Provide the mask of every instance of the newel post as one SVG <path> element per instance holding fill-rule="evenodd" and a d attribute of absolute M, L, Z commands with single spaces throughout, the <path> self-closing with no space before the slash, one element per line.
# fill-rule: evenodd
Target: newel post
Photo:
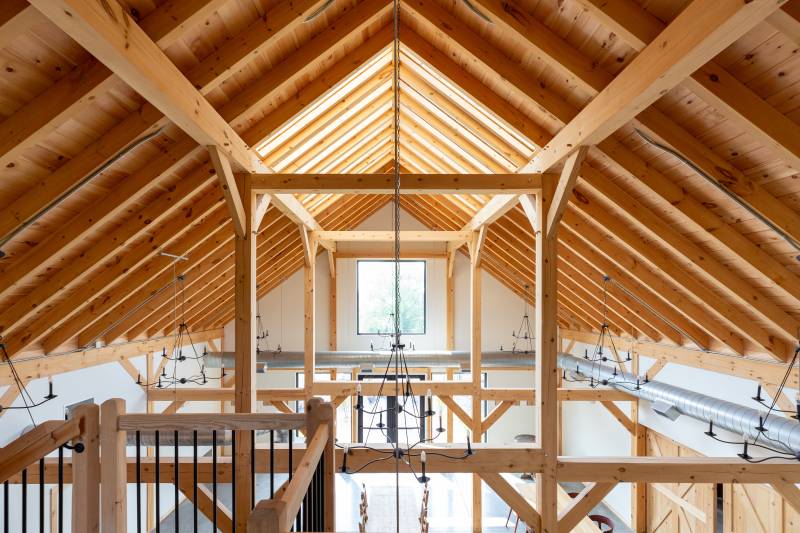
<path fill-rule="evenodd" d="M 312 398 L 307 403 L 307 435 L 309 439 L 313 437 L 318 427 L 322 424 L 328 424 L 328 435 L 326 445 L 320 461 L 323 471 L 324 486 L 323 490 L 324 512 L 324 531 L 335 531 L 335 472 L 336 468 L 335 461 L 335 426 L 336 418 L 333 403 L 325 402 L 318 398 Z"/>
<path fill-rule="evenodd" d="M 77 449 L 73 450 L 72 461 L 73 471 L 72 512 L 72 532 L 99 533 L 100 529 L 100 514 L 99 510 L 100 494 L 100 455 L 99 429 L 100 407 L 95 404 L 85 404 L 77 407 L 73 412 L 72 416 L 81 420 L 81 437 L 72 443 L 77 447 L 83 447 L 79 454 Z"/>
<path fill-rule="evenodd" d="M 127 478 L 126 431 L 118 429 L 120 416 L 125 414 L 126 410 L 125 401 L 121 399 L 109 399 L 102 404 L 100 411 L 101 415 L 100 434 L 101 462 L 101 513 L 102 531 L 111 531 L 122 533 L 127 532 Z"/>

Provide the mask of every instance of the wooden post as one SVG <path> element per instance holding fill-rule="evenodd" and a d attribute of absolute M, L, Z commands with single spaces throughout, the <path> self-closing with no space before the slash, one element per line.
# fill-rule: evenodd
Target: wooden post
<path fill-rule="evenodd" d="M 101 455 L 101 513 L 102 531 L 111 531 L 123 533 L 127 530 L 127 467 L 126 432 L 118 430 L 118 419 L 120 415 L 124 415 L 126 410 L 125 401 L 121 399 L 109 399 L 102 404 L 101 409 L 100 439 Z"/>
<path fill-rule="evenodd" d="M 470 281 L 471 285 L 470 296 L 471 355 L 472 399 L 472 423 L 470 428 L 473 441 L 477 443 L 482 440 L 482 433 L 481 422 L 482 418 L 481 407 L 481 341 L 481 270 L 479 265 L 480 255 L 480 243 L 476 237 L 472 243 L 470 259 Z M 479 475 L 473 474 L 472 478 L 473 488 L 473 531 L 478 532 L 482 531 L 482 481 Z"/>
<path fill-rule="evenodd" d="M 152 531 L 155 527 L 155 488 L 153 483 L 147 483 L 145 496 L 146 500 L 146 507 L 145 526 L 148 531 Z M 146 357 L 146 368 L 147 384 L 155 382 L 155 373 L 153 367 L 153 353 L 149 352 Z M 146 397 L 146 413 L 151 414 L 154 410 L 154 402 L 150 401 L 150 391 L 151 387 L 145 387 Z M 154 448 L 149 446 L 145 450 L 146 457 L 152 457 L 154 454 Z"/>
<path fill-rule="evenodd" d="M 330 265 L 330 279 L 329 322 L 329 348 L 332 352 L 337 350 L 337 279 L 335 263 L 336 264 L 335 254 L 328 250 Z"/>
<path fill-rule="evenodd" d="M 315 272 L 317 243 L 302 225 L 299 230 L 305 235 L 304 242 L 308 249 L 305 254 L 306 259 L 304 269 L 304 385 L 307 401 L 313 396 L 313 388 L 315 365 Z"/>
<path fill-rule="evenodd" d="M 286 503 L 280 499 L 273 499 L 260 502 L 252 512 L 248 524 L 248 531 L 251 533 L 284 533 L 292 526 L 284 519 Z"/>
<path fill-rule="evenodd" d="M 632 498 L 633 528 L 636 533 L 647 533 L 647 484 L 644 482 L 638 482 L 633 485 Z M 631 402 L 631 419 L 634 424 L 634 430 L 631 443 L 631 455 L 636 456 L 647 456 L 646 434 L 647 427 L 639 423 L 639 400 L 637 399 Z M 632 367 L 632 372 L 637 375 L 640 373 L 640 360 L 638 351 L 635 344 L 631 347 Z"/>
<path fill-rule="evenodd" d="M 535 529 L 542 533 L 557 533 L 557 493 L 556 470 L 558 438 L 557 433 L 558 404 L 557 399 L 557 298 L 556 294 L 557 272 L 557 227 L 547 228 L 548 211 L 552 203 L 554 184 L 550 179 L 543 179 L 542 188 L 536 199 L 536 248 L 535 286 L 536 373 L 535 386 L 538 411 L 536 437 L 544 453 L 544 471 L 536 475 L 537 486 L 536 490 L 537 506 L 541 516 L 541 527 Z"/>
<path fill-rule="evenodd" d="M 447 411 L 447 424 L 446 428 L 447 434 L 447 443 L 453 443 L 454 421 L 454 415 L 452 410 L 448 406 Z M 454 369 L 448 368 L 446 371 L 447 381 L 451 383 L 454 379 Z"/>
<path fill-rule="evenodd" d="M 454 350 L 455 340 L 454 320 L 455 296 L 454 278 L 452 270 L 448 267 L 446 274 L 446 350 Z"/>
<path fill-rule="evenodd" d="M 100 407 L 95 404 L 85 404 L 77 407 L 73 413 L 74 417 L 82 419 L 82 433 L 79 441 L 85 449 L 80 453 L 73 452 L 72 531 L 90 533 L 99 533 L 100 529 L 100 446 L 99 427 Z"/>
<path fill-rule="evenodd" d="M 336 417 L 335 409 L 331 403 L 322 401 L 318 398 L 312 398 L 307 403 L 307 438 L 311 439 L 316 432 L 318 426 L 324 423 L 328 424 L 329 430 L 328 438 L 323 455 L 320 460 L 324 465 L 324 487 L 323 496 L 325 503 L 324 531 L 335 531 L 335 442 L 334 438 Z"/>
<path fill-rule="evenodd" d="M 256 324 L 254 318 L 257 311 L 256 302 L 256 233 L 253 229 L 256 198 L 250 187 L 251 176 L 247 174 L 238 179 L 238 187 L 244 208 L 246 230 L 242 236 L 235 235 L 235 366 L 234 389 L 235 411 L 239 413 L 256 413 Z M 236 451 L 236 468 L 233 488 L 236 492 L 236 529 L 241 532 L 246 531 L 248 517 L 252 508 L 251 495 L 251 472 L 250 461 L 251 441 L 249 431 L 236 431 L 235 435 Z"/>

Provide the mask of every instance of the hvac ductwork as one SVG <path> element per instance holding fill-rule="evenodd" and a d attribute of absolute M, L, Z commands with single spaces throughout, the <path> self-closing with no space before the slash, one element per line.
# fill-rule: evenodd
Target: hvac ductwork
<path fill-rule="evenodd" d="M 793 419 L 772 414 L 763 422 L 764 412 L 682 388 L 655 381 L 645 382 L 635 375 L 618 370 L 598 362 L 561 353 L 558 357 L 558 367 L 607 384 L 612 387 L 642 399 L 674 407 L 681 414 L 738 434 L 749 440 L 757 437 L 767 445 L 787 451 L 800 457 L 800 423 Z M 388 360 L 388 353 L 365 351 L 361 352 L 316 352 L 316 362 L 319 367 L 330 368 L 355 368 L 368 369 L 385 367 Z M 408 351 L 403 354 L 409 367 L 456 368 L 468 370 L 470 363 L 470 352 L 440 351 Z M 482 353 L 482 366 L 486 368 L 499 367 L 534 367 L 534 354 L 496 351 Z M 257 360 L 266 364 L 267 368 L 303 369 L 303 352 L 260 352 Z M 210 353 L 206 357 L 206 367 L 211 368 L 219 367 L 234 368 L 234 354 L 230 352 Z M 757 429 L 762 424 L 768 439 Z"/>
<path fill-rule="evenodd" d="M 609 386 L 646 400 L 672 405 L 682 414 L 707 423 L 712 422 L 715 428 L 721 428 L 741 435 L 749 440 L 758 437 L 764 444 L 793 453 L 800 458 L 800 424 L 796 420 L 772 414 L 764 421 L 765 414 L 758 410 L 708 396 L 697 392 L 655 381 L 642 382 L 638 376 L 617 370 L 615 375 L 614 368 L 589 360 L 562 353 L 558 357 L 558 366 L 567 371 L 575 372 L 588 378 L 603 382 L 607 382 Z M 763 424 L 764 434 L 770 439 L 765 439 L 758 428 Z"/>

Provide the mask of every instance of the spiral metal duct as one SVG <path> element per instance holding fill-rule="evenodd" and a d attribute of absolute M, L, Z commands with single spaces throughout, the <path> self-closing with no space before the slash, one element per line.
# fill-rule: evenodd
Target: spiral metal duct
<path fill-rule="evenodd" d="M 593 361 L 562 353 L 558 357 L 558 367 L 601 381 L 608 381 L 608 385 L 642 399 L 674 406 L 681 414 L 741 435 L 747 439 L 757 438 L 759 421 L 765 414 L 758 410 L 657 381 L 640 382 L 639 390 L 635 390 L 638 376 L 618 370 L 614 377 L 614 367 L 603 365 Z M 800 424 L 795 419 L 772 415 L 762 424 L 770 441 L 762 435 L 759 440 L 770 446 L 800 455 Z M 316 356 L 317 365 L 326 368 L 379 368 L 386 365 L 389 353 L 371 351 L 353 352 L 329 352 L 317 351 Z M 404 354 L 409 367 L 454 367 L 468 370 L 470 365 L 470 353 L 462 351 L 409 351 Z M 482 353 L 482 366 L 487 368 L 496 367 L 533 367 L 535 358 L 533 353 L 513 353 L 509 351 L 495 351 Z M 262 352 L 258 354 L 258 361 L 266 364 L 267 368 L 303 369 L 303 352 L 288 352 Z M 234 368 L 234 354 L 230 352 L 207 353 L 205 365 L 209 368 L 221 367 Z"/>
<path fill-rule="evenodd" d="M 638 391 L 635 384 L 640 378 L 634 374 L 617 370 L 615 377 L 613 367 L 599 364 L 590 360 L 561 353 L 558 357 L 558 366 L 563 369 L 602 381 L 608 381 L 609 386 L 624 391 L 641 399 L 673 405 L 680 413 L 704 422 L 713 422 L 714 428 L 722 428 L 750 439 L 758 437 L 760 432 L 758 428 L 764 413 L 754 409 L 685 389 L 656 381 L 640 382 Z M 790 452 L 800 456 L 800 424 L 794 419 L 773 415 L 763 422 L 766 436 L 773 440 L 765 439 L 763 434 L 759 439 L 764 444 Z"/>

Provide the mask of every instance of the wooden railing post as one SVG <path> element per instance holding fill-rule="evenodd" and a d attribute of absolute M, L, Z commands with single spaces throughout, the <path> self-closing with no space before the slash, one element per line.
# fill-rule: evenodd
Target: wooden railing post
<path fill-rule="evenodd" d="M 285 517 L 285 513 L 286 503 L 280 499 L 264 500 L 258 503 L 249 515 L 247 529 L 249 533 L 286 533 L 292 528 Z"/>
<path fill-rule="evenodd" d="M 323 494 L 325 507 L 324 526 L 324 531 L 335 531 L 335 443 L 334 439 L 335 431 L 335 409 L 331 403 L 324 402 L 318 398 L 313 398 L 307 402 L 308 437 L 316 434 L 317 427 L 324 423 L 328 425 L 329 429 L 328 437 L 321 461 L 324 466 L 324 489 Z"/>
<path fill-rule="evenodd" d="M 86 533 L 98 533 L 100 529 L 100 514 L 99 510 L 100 492 L 100 462 L 99 423 L 100 407 L 95 404 L 85 404 L 77 407 L 73 413 L 74 417 L 81 419 L 82 423 L 81 437 L 73 442 L 82 444 L 84 450 L 80 453 L 73 451 L 72 531 Z"/>
<path fill-rule="evenodd" d="M 101 409 L 100 443 L 101 453 L 101 511 L 102 531 L 122 533 L 127 532 L 127 468 L 126 445 L 126 431 L 118 429 L 118 417 L 125 414 L 126 409 L 124 399 L 109 399 L 102 404 Z"/>

